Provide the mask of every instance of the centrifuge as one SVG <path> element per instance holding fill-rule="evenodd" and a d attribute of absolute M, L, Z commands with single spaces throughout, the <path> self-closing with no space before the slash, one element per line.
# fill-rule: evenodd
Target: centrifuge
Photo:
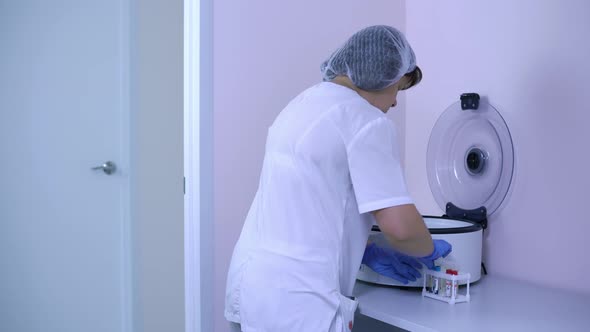
<path fill-rule="evenodd" d="M 448 107 L 440 116 L 431 132 L 427 149 L 427 173 L 430 189 L 438 205 L 446 213 L 441 216 L 424 216 L 424 220 L 433 238 L 447 240 L 453 247 L 452 253 L 445 259 L 463 272 L 471 274 L 471 283 L 480 280 L 482 272 L 482 250 L 483 234 L 488 218 L 496 212 L 506 197 L 512 180 L 514 160 L 512 139 L 507 125 L 497 109 L 474 93 L 461 94 L 460 100 Z M 365 265 L 361 265 L 357 279 L 378 284 L 412 287 L 422 287 L 422 278 L 406 285 L 398 281 L 378 274 Z M 381 246 L 390 246 L 376 224 L 371 231 L 369 240 Z"/>

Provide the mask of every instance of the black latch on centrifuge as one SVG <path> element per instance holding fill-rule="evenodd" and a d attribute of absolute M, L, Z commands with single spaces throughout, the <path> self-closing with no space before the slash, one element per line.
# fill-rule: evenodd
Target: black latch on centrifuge
<path fill-rule="evenodd" d="M 471 210 L 465 210 L 458 207 L 450 202 L 446 204 L 446 212 L 445 217 L 460 219 L 462 219 L 474 222 L 481 224 L 483 229 L 487 229 L 487 209 L 483 206 L 479 208 Z"/>
<path fill-rule="evenodd" d="M 478 109 L 479 105 L 480 98 L 479 94 L 475 93 L 462 93 L 460 97 L 462 110 L 474 110 Z"/>

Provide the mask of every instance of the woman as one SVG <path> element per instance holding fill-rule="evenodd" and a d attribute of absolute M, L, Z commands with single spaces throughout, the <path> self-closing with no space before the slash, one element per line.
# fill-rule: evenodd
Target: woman
<path fill-rule="evenodd" d="M 225 317 L 234 324 L 233 328 L 244 332 L 327 331 L 351 331 L 356 302 L 350 296 L 361 261 L 377 272 L 404 282 L 420 277 L 420 262 L 432 268 L 434 260 L 449 253 L 452 247 L 446 242 L 433 240 L 407 191 L 398 153 L 394 127 L 384 114 L 397 103 L 397 93 L 417 84 L 422 76 L 411 47 L 399 31 L 389 26 L 373 26 L 357 32 L 321 66 L 324 81 L 306 90 L 288 104 L 269 129 L 263 166 L 259 186 L 232 257 L 227 284 Z M 367 243 L 369 230 L 375 220 L 396 252 Z"/>

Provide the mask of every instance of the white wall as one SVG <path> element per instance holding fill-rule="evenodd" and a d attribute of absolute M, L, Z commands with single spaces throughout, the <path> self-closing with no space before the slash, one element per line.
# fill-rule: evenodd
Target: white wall
<path fill-rule="evenodd" d="M 227 324 L 223 316 L 225 282 L 231 254 L 257 186 L 263 155 L 267 128 L 282 108 L 298 93 L 321 80 L 319 69 L 321 62 L 354 32 L 365 26 L 377 24 L 389 24 L 403 29 L 405 22 L 405 12 L 404 1 L 378 0 L 369 4 L 356 1 L 264 1 L 260 0 L 244 1 L 219 0 L 214 2 L 214 107 L 215 111 L 214 144 L 215 256 L 214 309 L 215 331 L 227 331 Z M 403 117 L 404 100 L 402 95 L 398 109 L 398 117 Z"/>
<path fill-rule="evenodd" d="M 484 1 L 451 0 L 447 1 L 407 1 L 407 32 L 424 72 L 424 80 L 419 86 L 408 93 L 406 130 L 407 134 L 406 158 L 409 187 L 422 213 L 441 214 L 429 191 L 425 165 L 426 148 L 430 131 L 435 121 L 446 107 L 457 100 L 461 92 L 477 92 L 488 98 L 504 117 L 512 133 L 515 148 L 516 170 L 511 192 L 501 211 L 492 217 L 485 241 L 485 261 L 491 274 L 504 275 L 569 289 L 590 292 L 587 276 L 590 272 L 590 261 L 587 257 L 587 237 L 590 232 L 590 225 L 585 207 L 588 203 L 590 180 L 586 167 L 590 162 L 587 145 L 590 140 L 588 102 L 588 78 L 590 74 L 590 46 L 588 42 L 590 3 L 583 0 L 553 1 Z"/>
<path fill-rule="evenodd" d="M 132 2 L 133 26 L 131 63 L 132 67 L 132 167 L 131 177 L 132 185 L 132 219 L 134 250 L 134 314 L 135 330 L 145 332 L 184 331 L 184 307 L 183 186 L 183 0 L 143 0 Z"/>

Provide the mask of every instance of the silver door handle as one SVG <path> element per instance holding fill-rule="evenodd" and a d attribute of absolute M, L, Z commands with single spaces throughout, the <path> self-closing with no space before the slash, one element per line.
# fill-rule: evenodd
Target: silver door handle
<path fill-rule="evenodd" d="M 93 167 L 92 166 L 92 170 L 103 170 L 104 173 L 108 175 L 110 175 L 115 172 L 117 168 L 115 163 L 111 161 L 108 161 L 103 164 L 99 166 Z"/>

